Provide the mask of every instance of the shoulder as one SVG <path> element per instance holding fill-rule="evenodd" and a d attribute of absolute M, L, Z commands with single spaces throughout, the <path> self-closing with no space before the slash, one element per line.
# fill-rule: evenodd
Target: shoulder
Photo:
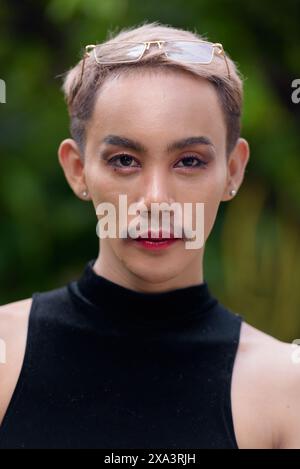
<path fill-rule="evenodd" d="M 21 312 L 24 310 L 24 306 L 25 306 L 31 303 L 32 299 L 33 298 L 26 298 L 28 299 L 24 299 L 5 304 L 6 305 L 0 305 L 0 316 L 1 320 L 7 314 L 11 315 L 17 312 Z"/>
<path fill-rule="evenodd" d="M 28 322 L 32 301 L 31 297 L 26 299 L 17 301 L 4 305 L 0 306 L 0 391 L 0 424 L 4 415 L 18 378 L 23 361 L 26 344 Z"/>
<path fill-rule="evenodd" d="M 0 337 L 5 340 L 5 338 L 16 332 L 15 326 L 24 322 L 28 318 L 30 309 L 31 308 L 32 298 L 28 298 L 21 300 L 17 301 L 0 306 Z"/>
<path fill-rule="evenodd" d="M 21 300 L 17 301 L 0 306 L 0 336 L 2 340 L 8 339 L 14 334 L 18 333 L 18 326 L 24 323 L 28 318 L 32 302 L 32 298 L 28 298 Z"/>
<path fill-rule="evenodd" d="M 257 447 L 276 448 L 300 448 L 300 426 L 299 422 L 300 410 L 299 396 L 300 392 L 300 355 L 295 344 L 283 342 L 243 321 L 241 328 L 240 340 L 235 367 L 235 402 L 236 414 L 241 416 L 237 425 L 239 425 L 242 445 L 251 445 L 248 430 L 253 434 L 253 445 L 257 441 Z M 297 361 L 296 352 L 299 358 Z"/>

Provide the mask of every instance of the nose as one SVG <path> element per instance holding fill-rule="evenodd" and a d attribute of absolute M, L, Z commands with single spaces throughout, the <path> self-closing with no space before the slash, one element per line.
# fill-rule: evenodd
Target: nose
<path fill-rule="evenodd" d="M 151 210 L 151 204 L 154 203 L 158 204 L 162 203 L 166 203 L 170 204 L 176 200 L 173 197 L 171 183 L 165 171 L 158 167 L 154 167 L 146 174 L 141 182 L 140 197 L 138 202 L 141 206 L 145 206 L 148 212 L 152 211 Z"/>

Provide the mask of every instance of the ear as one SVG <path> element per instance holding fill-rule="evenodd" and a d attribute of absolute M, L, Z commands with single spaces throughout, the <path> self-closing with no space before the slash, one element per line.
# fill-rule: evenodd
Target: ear
<path fill-rule="evenodd" d="M 82 195 L 83 191 L 87 190 L 87 186 L 85 181 L 84 166 L 80 150 L 76 142 L 73 139 L 69 138 L 62 141 L 60 145 L 58 150 L 58 154 L 59 162 L 64 172 L 66 178 L 71 188 L 76 195 L 83 200 L 86 200 L 90 197 L 83 197 Z"/>
<path fill-rule="evenodd" d="M 250 155 L 249 145 L 247 141 L 243 138 L 239 138 L 234 148 L 230 154 L 228 158 L 227 167 L 227 181 L 222 200 L 223 201 L 231 200 L 233 196 L 230 195 L 230 190 L 234 189 L 237 192 L 242 183 L 244 176 L 245 171 Z"/>

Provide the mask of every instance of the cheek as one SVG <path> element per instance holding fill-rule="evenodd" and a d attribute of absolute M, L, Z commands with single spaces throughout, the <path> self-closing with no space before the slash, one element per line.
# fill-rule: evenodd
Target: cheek
<path fill-rule="evenodd" d="M 226 180 L 224 173 L 219 172 L 218 177 L 216 177 L 207 185 L 205 197 L 205 212 L 204 216 L 205 224 L 205 237 L 207 238 L 214 224 L 222 197 L 223 197 Z"/>
<path fill-rule="evenodd" d="M 86 164 L 85 169 L 85 176 L 87 185 L 91 196 L 95 205 L 101 202 L 115 202 L 118 198 L 118 194 L 117 187 L 114 181 L 111 177 L 106 171 L 101 168 L 99 162 L 91 161 Z"/>
<path fill-rule="evenodd" d="M 206 240 L 214 224 L 220 203 L 223 196 L 226 182 L 226 169 L 219 166 L 212 169 L 214 170 L 208 171 L 199 180 L 196 187 L 188 194 L 189 200 L 200 203 L 204 203 L 204 220 L 205 238 Z"/>
<path fill-rule="evenodd" d="M 218 210 L 220 202 L 219 200 L 216 200 L 213 204 L 211 200 L 209 203 L 205 204 L 204 220 L 205 234 L 205 240 L 208 237 L 212 229 L 215 222 L 216 217 Z"/>
<path fill-rule="evenodd" d="M 208 169 L 204 171 L 196 182 L 189 186 L 188 190 L 185 191 L 185 197 L 195 202 L 202 202 L 209 207 L 213 207 L 219 203 L 223 196 L 224 190 L 226 183 L 226 168 L 217 165 L 213 165 L 215 166 Z"/>

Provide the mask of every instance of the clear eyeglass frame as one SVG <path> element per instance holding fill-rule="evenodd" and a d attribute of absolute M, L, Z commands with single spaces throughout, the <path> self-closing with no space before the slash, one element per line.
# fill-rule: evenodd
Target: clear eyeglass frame
<path fill-rule="evenodd" d="M 83 60 L 81 78 L 82 80 L 85 58 L 93 53 L 95 61 L 99 64 L 133 63 L 138 62 L 143 56 L 146 50 L 149 50 L 151 44 L 156 44 L 160 49 L 164 48 L 165 55 L 173 60 L 181 61 L 186 63 L 205 64 L 210 64 L 213 60 L 215 53 L 224 58 L 228 74 L 228 78 L 230 78 L 230 71 L 228 62 L 223 47 L 222 43 L 216 43 L 200 40 L 158 40 L 154 41 L 118 41 L 103 45 L 99 44 L 99 50 L 103 52 L 108 49 L 109 51 L 113 47 L 119 45 L 123 53 L 127 46 L 129 46 L 127 52 L 131 57 L 127 60 L 106 61 L 100 58 L 97 52 L 98 45 L 92 44 L 85 46 L 85 54 Z"/>

